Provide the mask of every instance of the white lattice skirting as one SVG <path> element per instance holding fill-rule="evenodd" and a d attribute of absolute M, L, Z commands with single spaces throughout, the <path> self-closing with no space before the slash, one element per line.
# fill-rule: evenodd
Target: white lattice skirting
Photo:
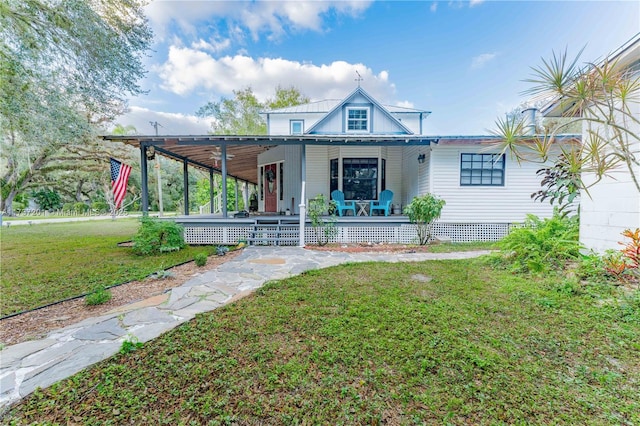
<path fill-rule="evenodd" d="M 340 243 L 379 242 L 408 244 L 417 243 L 417 237 L 415 226 L 411 224 L 403 224 L 395 226 L 342 226 L 338 223 L 337 234 L 331 241 Z M 447 223 L 435 222 L 432 229 L 432 236 L 448 237 L 453 242 L 492 241 L 496 241 L 507 235 L 512 228 L 520 224 L 498 223 Z M 254 227 L 250 226 L 237 226 L 193 227 L 185 226 L 185 241 L 189 244 L 235 244 L 240 240 L 247 240 Z M 308 226 L 305 230 L 305 241 L 310 244 L 316 244 L 315 230 Z M 288 242 L 285 244 L 297 245 L 297 242 Z"/>

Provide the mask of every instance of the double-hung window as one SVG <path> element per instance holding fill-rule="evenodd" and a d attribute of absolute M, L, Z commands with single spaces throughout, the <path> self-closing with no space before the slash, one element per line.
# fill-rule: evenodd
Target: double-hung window
<path fill-rule="evenodd" d="M 346 130 L 349 132 L 369 132 L 369 108 L 364 107 L 349 107 L 346 111 L 347 115 L 346 120 Z"/>
<path fill-rule="evenodd" d="M 505 178 L 505 154 L 482 154 L 462 153 L 460 164 L 460 186 L 504 186 Z"/>

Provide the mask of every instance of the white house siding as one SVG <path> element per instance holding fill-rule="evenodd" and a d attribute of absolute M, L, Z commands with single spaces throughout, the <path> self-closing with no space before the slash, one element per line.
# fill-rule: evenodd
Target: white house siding
<path fill-rule="evenodd" d="M 393 117 L 397 119 L 407 128 L 414 134 L 418 135 L 421 134 L 420 117 L 421 113 L 392 113 Z"/>
<path fill-rule="evenodd" d="M 403 165 L 402 147 L 387 147 L 382 149 L 382 155 L 386 160 L 386 189 L 393 191 L 394 195 L 392 203 L 395 204 L 402 204 L 402 188 L 403 170 L 402 163 Z"/>
<path fill-rule="evenodd" d="M 621 233 L 626 229 L 633 229 L 640 228 L 640 193 L 633 182 L 631 174 L 624 164 L 619 169 L 611 173 L 611 176 L 602 180 L 589 189 L 589 195 L 582 196 L 580 207 L 580 241 L 589 249 L 599 252 L 603 252 L 608 249 L 619 249 L 623 246 L 617 243 L 623 240 Z M 631 106 L 634 115 L 640 118 L 640 105 L 636 103 Z M 585 174 L 582 179 L 588 184 L 594 180 L 594 175 Z M 640 178 L 640 167 L 636 166 L 634 170 L 635 176 Z M 635 147 L 636 157 L 640 152 L 640 143 L 636 142 Z M 640 130 L 640 126 L 635 126 L 630 129 L 637 134 Z M 584 139 L 588 137 L 585 132 Z"/>
<path fill-rule="evenodd" d="M 288 207 L 292 212 L 297 214 L 299 211 L 298 205 L 300 204 L 301 184 L 301 146 L 295 145 L 286 145 L 285 150 L 284 175 L 284 194 L 282 202 L 282 209 L 286 210 Z"/>
<path fill-rule="evenodd" d="M 282 114 L 276 114 L 272 113 L 268 115 L 268 134 L 273 135 L 290 135 L 290 120 L 304 120 L 303 130 L 305 132 L 326 115 L 323 113 L 314 113 Z"/>
<path fill-rule="evenodd" d="M 553 209 L 549 203 L 536 202 L 531 199 L 531 194 L 540 189 L 540 179 L 535 172 L 542 166 L 534 163 L 525 163 L 519 164 L 507 154 L 505 166 L 505 186 L 501 187 L 485 186 L 460 186 L 460 153 L 487 153 L 487 147 L 471 146 L 442 146 L 434 145 L 431 152 L 431 158 L 432 176 L 436 177 L 431 182 L 431 192 L 445 200 L 447 205 L 442 210 L 441 222 L 492 223 L 521 223 L 529 213 L 542 217 L 552 217 Z"/>
<path fill-rule="evenodd" d="M 306 199 L 312 198 L 319 194 L 323 194 L 328 197 L 329 189 L 329 160 L 328 153 L 329 147 L 325 146 L 307 146 L 306 151 Z"/>
<path fill-rule="evenodd" d="M 404 130 L 387 114 L 381 110 L 377 108 L 375 108 L 372 114 L 371 129 L 371 133 L 376 134 L 406 134 L 406 130 Z"/>
<path fill-rule="evenodd" d="M 424 165 L 419 165 L 417 158 L 420 152 L 428 152 L 429 147 L 422 147 L 412 146 L 408 147 L 402 148 L 402 170 L 403 180 L 402 195 L 399 202 L 404 206 L 405 206 L 412 201 L 413 197 L 420 194 L 419 187 L 424 186 L 424 182 L 421 186 L 421 182 L 428 178 L 428 174 L 423 169 L 421 174 L 419 169 L 426 167 L 428 170 L 428 161 L 425 161 Z"/>

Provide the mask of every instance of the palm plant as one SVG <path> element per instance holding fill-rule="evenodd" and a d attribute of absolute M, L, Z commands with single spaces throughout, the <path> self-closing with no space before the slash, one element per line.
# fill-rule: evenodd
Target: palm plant
<path fill-rule="evenodd" d="M 504 152 L 508 152 L 518 161 L 538 161 L 543 163 L 549 160 L 552 149 L 558 149 L 560 155 L 553 166 L 541 169 L 538 174 L 544 177 L 543 191 L 536 193 L 532 197 L 561 204 L 570 202 L 581 192 L 588 193 L 588 189 L 616 170 L 627 169 L 636 188 L 640 192 L 639 168 L 640 164 L 640 120 L 636 110 L 640 97 L 640 76 L 637 71 L 618 58 L 579 66 L 580 52 L 573 60 L 569 60 L 566 49 L 562 54 L 553 53 L 551 60 L 542 59 L 542 65 L 532 68 L 533 76 L 525 81 L 533 85 L 525 93 L 545 101 L 565 119 L 554 121 L 535 135 L 527 135 L 525 125 L 515 117 L 497 120 L 494 134 L 500 137 L 499 147 Z M 582 141 L 563 145 L 557 144 L 558 136 L 566 132 L 567 126 L 581 122 L 583 131 Z"/>

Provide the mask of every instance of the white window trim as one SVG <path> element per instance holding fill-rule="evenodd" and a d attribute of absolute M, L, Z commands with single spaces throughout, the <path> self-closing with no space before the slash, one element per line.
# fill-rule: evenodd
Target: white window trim
<path fill-rule="evenodd" d="M 303 135 L 304 133 L 304 120 L 293 119 L 295 120 L 290 120 L 290 135 Z M 294 133 L 293 130 L 293 124 L 295 123 L 300 123 L 301 125 L 301 132 L 299 133 Z"/>
<path fill-rule="evenodd" d="M 371 108 L 364 106 L 354 106 L 352 107 L 347 107 L 345 111 L 345 131 L 348 133 L 371 133 Z M 366 121 L 367 127 L 365 130 L 349 130 L 349 110 L 367 110 L 367 117 Z"/>

